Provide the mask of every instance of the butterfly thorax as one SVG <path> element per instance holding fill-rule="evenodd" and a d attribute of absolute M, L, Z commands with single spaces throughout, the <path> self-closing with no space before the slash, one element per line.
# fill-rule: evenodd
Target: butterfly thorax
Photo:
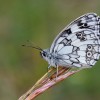
<path fill-rule="evenodd" d="M 48 62 L 50 66 L 52 66 L 56 68 L 58 66 L 64 66 L 62 67 L 66 66 L 64 67 L 68 66 L 67 67 L 70 65 L 71 67 L 71 65 L 63 61 L 63 56 L 57 53 L 50 53 L 50 50 L 48 49 L 46 49 L 40 52 L 40 53 L 43 58 Z"/>

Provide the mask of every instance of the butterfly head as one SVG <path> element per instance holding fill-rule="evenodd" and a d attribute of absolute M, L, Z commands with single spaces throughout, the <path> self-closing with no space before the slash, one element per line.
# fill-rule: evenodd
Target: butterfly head
<path fill-rule="evenodd" d="M 49 62 L 51 58 L 51 53 L 50 55 L 49 49 L 45 49 L 45 50 L 40 51 L 40 55 L 47 61 Z"/>
<path fill-rule="evenodd" d="M 49 50 L 47 49 L 40 51 L 40 55 L 45 59 L 49 56 L 48 55 Z"/>

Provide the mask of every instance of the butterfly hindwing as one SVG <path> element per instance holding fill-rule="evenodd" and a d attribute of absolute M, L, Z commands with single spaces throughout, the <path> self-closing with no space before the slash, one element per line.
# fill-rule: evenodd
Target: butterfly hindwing
<path fill-rule="evenodd" d="M 68 26 L 63 29 L 56 38 L 51 46 L 50 51 L 50 53 L 54 53 L 55 55 L 55 53 L 59 56 L 61 56 L 61 59 L 64 64 L 65 65 L 69 64 L 70 65 L 78 67 L 81 67 L 86 66 L 84 67 L 92 66 L 96 63 L 99 58 L 100 54 L 100 38 L 99 40 L 100 36 L 100 19 L 97 15 L 93 13 L 89 13 L 89 14 L 84 15 L 80 17 L 74 21 Z"/>

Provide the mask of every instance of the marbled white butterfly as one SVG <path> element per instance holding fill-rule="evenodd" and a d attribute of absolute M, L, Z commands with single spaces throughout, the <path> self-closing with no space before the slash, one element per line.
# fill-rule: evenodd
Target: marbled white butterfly
<path fill-rule="evenodd" d="M 52 67 L 58 68 L 58 66 L 69 67 L 73 67 L 88 68 L 92 67 L 99 59 L 100 55 L 100 17 L 96 15 L 98 14 L 92 13 L 88 13 L 82 16 L 81 16 L 64 28 L 58 35 L 53 42 L 50 48 L 49 49 L 41 50 L 41 52 L 40 52 L 43 58 L 48 62 L 50 66 L 48 67 L 54 66 Z"/>

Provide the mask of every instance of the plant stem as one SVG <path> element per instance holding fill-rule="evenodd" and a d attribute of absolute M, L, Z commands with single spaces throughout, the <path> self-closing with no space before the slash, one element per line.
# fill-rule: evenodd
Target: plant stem
<path fill-rule="evenodd" d="M 39 79 L 33 87 L 27 92 L 18 99 L 19 100 L 31 100 L 38 96 L 38 95 L 42 93 L 48 89 L 56 84 L 61 81 L 78 72 L 81 70 L 76 70 L 72 71 L 68 68 L 62 67 L 60 69 L 59 67 L 58 75 L 56 75 L 56 73 L 54 69 L 49 70 L 43 77 Z M 49 78 L 48 76 L 49 74 Z"/>

